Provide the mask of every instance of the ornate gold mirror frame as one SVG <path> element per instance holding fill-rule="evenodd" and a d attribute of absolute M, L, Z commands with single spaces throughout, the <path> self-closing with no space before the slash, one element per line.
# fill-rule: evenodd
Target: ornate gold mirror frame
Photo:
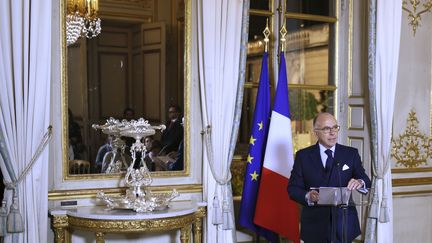
<path fill-rule="evenodd" d="M 68 139 L 69 135 L 68 122 L 68 77 L 66 35 L 65 37 L 66 29 L 66 12 L 67 0 L 63 0 L 60 4 L 60 18 L 60 25 L 62 30 L 60 35 L 61 41 L 61 88 L 62 136 L 61 140 L 62 154 L 62 174 L 63 180 L 96 180 L 119 179 L 124 178 L 124 173 L 110 174 L 72 174 L 74 175 L 69 174 L 69 165 L 68 152 L 69 146 Z M 191 15 L 192 7 L 191 0 L 184 0 L 185 9 L 184 18 L 185 16 L 184 39 L 183 73 L 184 81 L 184 115 L 185 119 L 184 126 L 184 171 L 164 171 L 152 172 L 152 177 L 185 177 L 190 175 L 190 145 L 191 133 L 190 124 L 189 120 L 190 114 L 191 70 Z"/>

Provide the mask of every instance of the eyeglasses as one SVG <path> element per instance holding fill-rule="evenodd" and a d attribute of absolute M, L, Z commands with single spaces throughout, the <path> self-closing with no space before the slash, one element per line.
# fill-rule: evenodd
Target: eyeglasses
<path fill-rule="evenodd" d="M 316 131 L 320 131 L 324 133 L 325 134 L 329 134 L 331 132 L 335 133 L 339 131 L 340 130 L 340 126 L 338 125 L 336 125 L 332 127 L 326 127 L 319 129 L 313 129 Z"/>

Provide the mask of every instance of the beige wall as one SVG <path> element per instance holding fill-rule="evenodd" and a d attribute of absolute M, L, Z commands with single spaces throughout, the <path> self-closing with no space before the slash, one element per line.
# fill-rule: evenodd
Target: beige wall
<path fill-rule="evenodd" d="M 414 36 L 412 27 L 408 24 L 408 13 L 403 10 L 402 19 L 399 64 L 395 102 L 393 139 L 397 139 L 406 131 L 408 114 L 412 109 L 416 112 L 418 123 L 418 132 L 424 135 L 424 139 L 431 138 L 431 94 L 432 34 L 432 13 L 426 13 L 421 16 L 421 23 Z M 432 242 L 432 235 L 430 230 L 432 226 L 432 159 L 430 154 L 428 159 L 421 165 L 397 163 L 397 161 L 393 161 L 392 166 L 393 177 L 394 233 L 394 243 L 413 242 Z M 420 146 L 415 146 L 413 152 L 417 149 L 422 150 Z M 424 150 L 431 150 L 430 145 Z"/>
<path fill-rule="evenodd" d="M 366 170 L 371 174 L 369 135 L 370 118 L 368 109 L 367 64 L 367 3 L 360 1 L 348 1 L 341 5 L 339 20 L 339 49 L 337 59 L 339 63 L 338 68 L 338 119 L 341 124 L 348 126 L 347 130 L 341 130 L 340 142 L 359 148 Z M 424 135 L 424 139 L 431 138 L 432 126 L 432 104 L 431 99 L 432 71 L 432 13 L 426 13 L 422 15 L 421 25 L 414 37 L 412 28 L 408 23 L 407 13 L 403 12 L 399 66 L 395 103 L 394 126 L 393 138 L 397 138 L 406 131 L 408 114 L 414 108 L 418 121 L 418 132 Z M 408 169 L 409 165 L 396 164 L 394 160 L 392 164 L 393 190 L 393 226 L 394 242 L 432 242 L 432 235 L 429 230 L 432 226 L 432 212 L 431 208 L 432 190 L 432 159 L 430 154 L 424 164 L 414 166 Z M 431 150 L 430 145 L 425 148 L 417 148 L 421 151 Z M 364 207 L 361 213 L 367 213 Z"/>

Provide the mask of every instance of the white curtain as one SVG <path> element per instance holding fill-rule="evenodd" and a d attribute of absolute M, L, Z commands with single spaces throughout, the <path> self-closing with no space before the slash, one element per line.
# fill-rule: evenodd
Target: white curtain
<path fill-rule="evenodd" d="M 369 214 L 366 242 L 393 242 L 393 217 L 391 171 L 391 155 L 390 157 L 395 94 L 397 78 L 400 41 L 402 6 L 402 0 L 380 0 L 376 2 L 376 31 L 375 70 L 372 81 L 370 80 L 369 86 L 371 97 L 372 115 L 373 167 L 375 192 L 373 198 Z"/>
<path fill-rule="evenodd" d="M 236 100 L 239 87 L 239 71 L 242 22 L 242 13 L 243 1 L 237 0 L 214 0 L 210 1 L 197 1 L 197 6 L 198 70 L 200 82 L 201 103 L 205 133 L 204 136 L 205 152 L 207 156 L 204 156 L 204 175 L 205 199 L 208 203 L 207 232 L 207 238 L 213 242 L 235 242 L 235 230 L 232 201 L 232 194 L 230 181 L 231 177 L 230 172 L 231 157 L 230 152 L 234 149 L 231 143 L 232 135 L 236 125 L 235 120 Z"/>
<path fill-rule="evenodd" d="M 47 148 L 42 152 L 29 171 L 22 177 L 24 171 L 37 151 L 42 141 L 46 141 L 45 134 L 49 125 L 51 53 L 51 18 L 52 14 L 51 1 L 19 0 L 7 1 L 0 1 L 0 141 L 0 166 L 6 183 L 11 183 L 20 177 L 24 178 L 15 186 L 18 198 L 18 208 L 24 220 L 25 233 L 8 233 L 3 242 L 47 242 L 48 198 L 48 153 Z M 6 195 L 9 205 L 11 205 L 12 190 L 7 190 Z"/>

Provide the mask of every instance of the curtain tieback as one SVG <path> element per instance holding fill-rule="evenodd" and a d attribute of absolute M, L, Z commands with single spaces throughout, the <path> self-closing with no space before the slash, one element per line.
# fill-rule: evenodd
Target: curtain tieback
<path fill-rule="evenodd" d="M 204 140 L 207 151 L 207 156 L 209 160 L 210 169 L 213 176 L 216 182 L 215 193 L 214 192 L 213 204 L 212 225 L 222 225 L 223 230 L 229 230 L 234 228 L 234 224 L 231 219 L 231 206 L 230 199 L 232 202 L 232 197 L 228 195 L 230 183 L 232 176 L 228 167 L 225 172 L 220 175 L 216 173 L 214 162 L 213 149 L 211 136 L 212 134 L 212 129 L 211 125 L 207 125 L 203 130 L 202 133 L 204 136 Z M 223 194 L 222 205 L 217 195 L 217 189 L 220 185 L 224 192 Z"/>
<path fill-rule="evenodd" d="M 219 225 L 223 223 L 222 218 L 222 214 L 220 206 L 220 203 L 218 197 L 215 195 L 213 199 L 213 211 L 212 224 L 215 225 Z"/>
<path fill-rule="evenodd" d="M 5 182 L 6 190 L 13 190 L 13 199 L 12 203 L 10 207 L 9 214 L 7 212 L 7 204 L 6 200 L 3 200 L 2 206 L 0 209 L 0 226 L 2 226 L 0 232 L 0 236 L 4 236 L 6 233 L 5 228 L 3 224 L 7 224 L 7 232 L 12 233 L 17 233 L 24 232 L 24 227 L 23 218 L 19 210 L 17 185 L 21 182 L 32 168 L 42 152 L 43 152 L 52 134 L 52 126 L 50 125 L 47 132 L 44 135 L 42 139 L 30 161 L 22 172 L 17 179 L 10 182 Z"/>

